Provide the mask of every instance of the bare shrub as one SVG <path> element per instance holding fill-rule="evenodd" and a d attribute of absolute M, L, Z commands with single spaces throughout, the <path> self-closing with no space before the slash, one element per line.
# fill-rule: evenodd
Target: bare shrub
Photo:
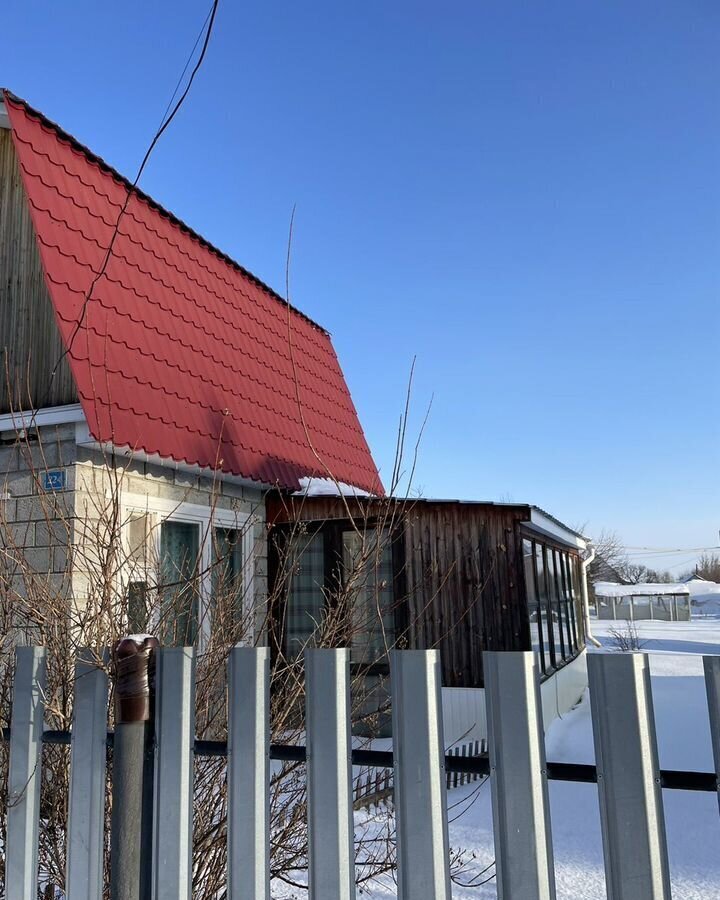
<path fill-rule="evenodd" d="M 627 652 L 640 650 L 646 643 L 640 639 L 635 622 L 628 621 L 623 627 L 617 626 L 610 629 L 609 633 L 613 641 L 614 649 L 620 652 Z"/>

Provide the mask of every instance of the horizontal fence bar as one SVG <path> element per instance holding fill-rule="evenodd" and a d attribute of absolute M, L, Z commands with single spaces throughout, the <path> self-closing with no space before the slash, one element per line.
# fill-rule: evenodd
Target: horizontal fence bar
<path fill-rule="evenodd" d="M 662 769 L 659 774 L 662 788 L 668 790 L 681 790 L 697 792 L 715 792 L 720 790 L 720 778 L 713 772 Z M 558 762 L 547 762 L 547 778 L 552 781 L 587 783 L 597 783 L 596 766 L 589 764 Z M 450 754 L 445 756 L 445 771 L 484 776 L 489 776 L 490 764 L 487 754 L 465 757 Z M 376 768 L 394 768 L 393 752 L 362 749 L 352 749 L 352 765 Z M 306 762 L 305 746 L 299 745 L 271 744 L 269 753 L 272 760 L 288 762 Z M 227 757 L 227 742 L 195 739 L 194 754 L 200 757 Z M 44 731 L 42 740 L 44 744 L 71 745 L 71 731 Z M 9 741 L 11 728 L 2 728 L 2 741 Z M 108 732 L 107 745 L 110 749 L 113 744 L 113 732 Z"/>

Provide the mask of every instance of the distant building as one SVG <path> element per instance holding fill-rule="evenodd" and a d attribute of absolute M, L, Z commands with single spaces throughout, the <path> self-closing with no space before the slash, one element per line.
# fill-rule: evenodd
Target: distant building
<path fill-rule="evenodd" d="M 597 581 L 594 586 L 598 618 L 634 621 L 643 620 L 689 621 L 691 617 L 690 600 L 690 591 L 687 586 L 679 583 L 661 584 L 644 583 L 627 585 Z"/>

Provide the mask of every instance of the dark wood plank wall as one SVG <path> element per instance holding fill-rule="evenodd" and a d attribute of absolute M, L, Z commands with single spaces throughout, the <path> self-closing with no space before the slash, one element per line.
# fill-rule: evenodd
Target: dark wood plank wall
<path fill-rule="evenodd" d="M 415 647 L 438 647 L 441 652 L 444 685 L 456 687 L 478 687 L 483 685 L 482 654 L 483 649 L 523 650 L 531 648 L 519 525 L 530 517 L 528 508 L 452 502 L 419 503 L 407 513 L 405 531 L 406 549 L 409 644 Z"/>
<path fill-rule="evenodd" d="M 269 498 L 267 506 L 268 522 L 321 521 L 347 517 L 348 509 L 356 522 L 393 522 L 402 529 L 404 548 L 401 572 L 396 571 L 396 583 L 403 582 L 407 644 L 411 648 L 439 648 L 441 653 L 444 686 L 478 687 L 483 685 L 482 649 L 530 650 L 530 636 L 523 568 L 520 523 L 530 518 L 530 507 L 450 502 L 408 501 L 404 503 L 348 500 L 346 504 L 337 498 L 319 497 L 304 500 Z"/>
<path fill-rule="evenodd" d="M 16 157 L 10 130 L 0 129 L 0 412 L 78 402 L 77 392 L 66 359 L 61 364 L 50 386 L 50 373 L 63 349 L 52 306 L 46 286 L 35 235 Z"/>

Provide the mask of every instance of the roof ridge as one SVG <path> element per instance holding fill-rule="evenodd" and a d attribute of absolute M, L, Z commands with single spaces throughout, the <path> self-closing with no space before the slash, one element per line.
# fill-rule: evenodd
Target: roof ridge
<path fill-rule="evenodd" d="M 57 133 L 59 137 L 67 142 L 100 168 L 126 187 L 130 193 L 133 193 L 224 262 L 234 268 L 257 285 L 279 303 L 302 318 L 325 335 L 330 336 L 330 332 L 279 294 L 266 283 L 213 244 L 141 189 L 135 185 L 125 176 L 56 123 L 7 88 L 0 88 L 0 94 L 21 106 L 44 125 Z"/>

